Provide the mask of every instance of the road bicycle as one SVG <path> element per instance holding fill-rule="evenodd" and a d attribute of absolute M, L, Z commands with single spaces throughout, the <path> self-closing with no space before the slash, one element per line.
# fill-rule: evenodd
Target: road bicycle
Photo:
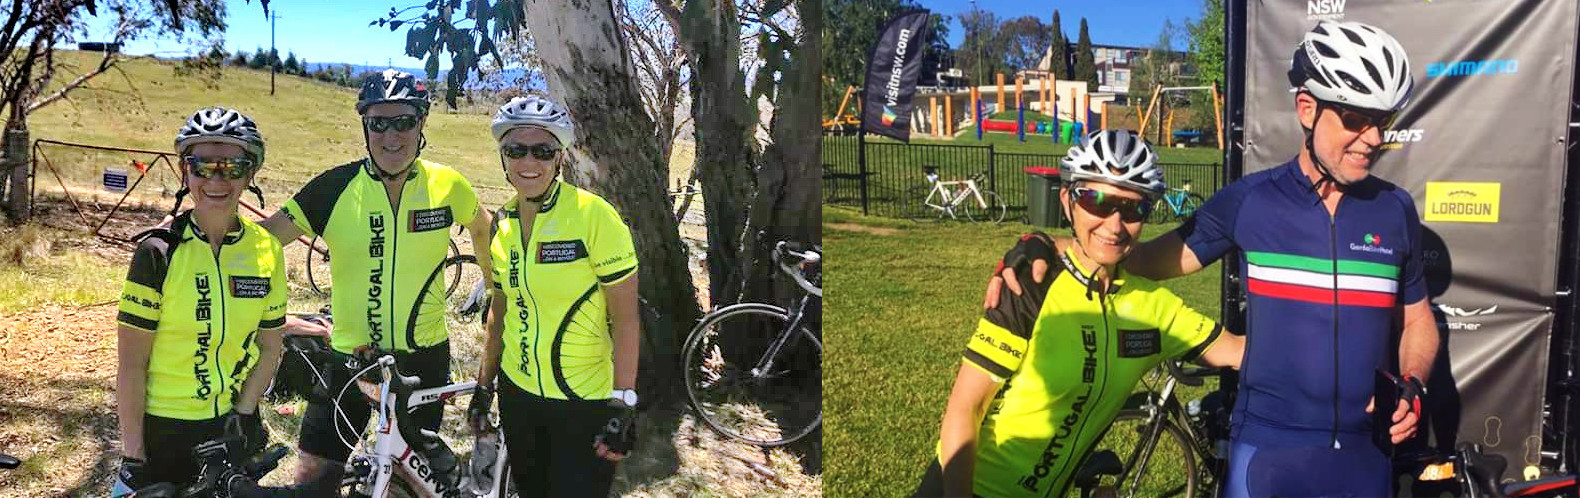
<path fill-rule="evenodd" d="M 356 380 L 340 387 L 333 397 L 337 421 L 347 420 L 338 403 L 354 385 L 379 417 L 371 440 L 359 445 L 342 431 L 346 423 L 336 423 L 337 437 L 354 451 L 346 464 L 342 487 L 347 497 L 426 496 L 502 497 L 517 495 L 512 485 L 502 430 L 495 423 L 489 432 L 475 441 L 472 452 L 462 461 L 450 447 L 433 432 L 420 428 L 410 417 L 411 409 L 430 403 L 443 403 L 459 395 L 470 395 L 477 384 L 473 380 L 418 390 L 419 378 L 399 374 L 394 353 L 366 348 L 345 361 L 344 369 Z M 305 358 L 318 386 L 333 394 L 336 390 L 326 382 L 325 370 L 318 367 L 328 361 L 337 361 L 317 337 L 291 336 L 286 339 L 287 352 Z M 327 323 L 332 319 L 326 315 L 303 317 Z"/>
<path fill-rule="evenodd" d="M 1484 454 L 1480 445 L 1468 442 L 1459 444 L 1449 462 L 1454 468 L 1454 478 L 1460 487 L 1462 498 L 1504 498 L 1529 497 L 1580 496 L 1580 489 L 1577 485 L 1577 475 L 1556 476 L 1521 482 L 1504 482 L 1503 475 L 1508 463 L 1502 456 Z"/>
<path fill-rule="evenodd" d="M 1151 222 L 1157 223 L 1184 220 L 1195 214 L 1205 202 L 1203 197 L 1199 194 L 1191 192 L 1191 183 L 1190 179 L 1184 179 L 1180 187 L 1169 188 L 1156 202 L 1153 209 Z"/>
<path fill-rule="evenodd" d="M 774 248 L 773 261 L 782 273 L 791 277 L 803 293 L 789 310 L 767 303 L 740 303 L 722 307 L 706 315 L 688 334 L 683 356 L 684 378 L 690 406 L 709 427 L 728 438 L 764 447 L 787 445 L 815 431 L 821 424 L 821 363 L 822 346 L 817 328 L 822 295 L 819 266 L 821 249 L 781 240 Z"/>
<path fill-rule="evenodd" d="M 1073 482 L 1087 496 L 1094 493 L 1121 497 L 1212 496 L 1226 469 L 1228 440 L 1229 401 L 1224 391 L 1214 391 L 1201 398 L 1182 405 L 1175 393 L 1176 385 L 1201 386 L 1206 378 L 1219 376 L 1223 368 L 1186 368 L 1174 361 L 1168 361 L 1153 371 L 1142 383 L 1148 388 L 1132 394 Z M 1161 380 L 1161 388 L 1152 388 Z"/>
<path fill-rule="evenodd" d="M 907 204 L 904 210 L 906 216 L 914 221 L 925 219 L 947 219 L 996 223 L 1002 222 L 1008 209 L 999 194 L 979 187 L 987 178 L 985 174 L 978 173 L 965 180 L 941 181 L 935 167 L 928 166 L 923 168 L 928 185 L 915 186 L 908 190 L 904 199 Z"/>

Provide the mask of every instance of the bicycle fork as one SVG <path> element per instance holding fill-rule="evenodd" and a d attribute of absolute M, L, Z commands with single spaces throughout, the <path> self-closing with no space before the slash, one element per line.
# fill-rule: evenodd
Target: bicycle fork
<path fill-rule="evenodd" d="M 750 371 L 752 378 L 761 378 L 769 376 L 779 353 L 784 345 L 794 336 L 799 329 L 804 319 L 804 311 L 809 297 L 803 297 L 797 305 L 794 313 L 784 332 L 772 342 L 763 357 L 759 359 L 757 365 Z"/>

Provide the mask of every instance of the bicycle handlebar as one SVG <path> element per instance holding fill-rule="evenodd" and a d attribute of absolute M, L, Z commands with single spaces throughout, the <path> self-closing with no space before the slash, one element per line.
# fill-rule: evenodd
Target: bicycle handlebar
<path fill-rule="evenodd" d="M 799 269 L 795 268 L 784 256 L 787 255 L 808 263 L 817 264 L 821 263 L 821 255 L 818 248 L 804 243 L 788 241 L 781 241 L 776 244 L 773 254 L 773 258 L 775 262 L 783 272 L 790 276 L 801 289 L 817 297 L 823 298 L 821 288 L 808 281 Z"/>
<path fill-rule="evenodd" d="M 1168 373 L 1180 383 L 1188 386 L 1197 387 L 1202 386 L 1205 378 L 1216 376 L 1225 372 L 1229 368 L 1225 367 L 1195 367 L 1185 368 L 1173 361 L 1163 362 L 1167 369 Z"/>

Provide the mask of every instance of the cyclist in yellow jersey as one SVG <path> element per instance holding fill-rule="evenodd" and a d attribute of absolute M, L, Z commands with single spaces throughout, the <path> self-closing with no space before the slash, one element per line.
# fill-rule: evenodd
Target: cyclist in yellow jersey
<path fill-rule="evenodd" d="M 1151 148 L 1134 132 L 1099 130 L 1069 150 L 1060 167 L 1064 185 L 1059 193 L 1074 233 L 1074 243 L 1060 254 L 1042 258 L 1054 261 L 1050 276 L 1023 294 L 1005 299 L 987 311 L 967 345 L 944 416 L 936 460 L 923 477 L 917 496 L 1062 496 L 1087 454 L 1116 416 L 1140 377 L 1163 361 L 1176 358 L 1237 368 L 1244 346 L 1242 337 L 1223 333 L 1220 326 L 1186 306 L 1181 299 L 1155 282 L 1123 272 L 1117 265 L 1129 252 L 1155 199 L 1166 187 Z"/>
<path fill-rule="evenodd" d="M 234 110 L 216 107 L 196 111 L 179 131 L 174 146 L 180 158 L 184 186 L 175 206 L 189 193 L 195 207 L 176 216 L 170 229 L 156 229 L 137 246 L 123 287 L 118 313 L 118 369 L 116 392 L 123 458 L 111 496 L 123 496 L 143 486 L 160 482 L 190 483 L 199 471 L 191 456 L 192 447 L 227 434 L 244 436 L 248 453 L 261 449 L 268 437 L 257 412 L 259 399 L 269 385 L 282 355 L 280 329 L 284 323 L 287 291 L 282 246 L 259 225 L 237 215 L 238 202 L 264 159 L 264 139 L 251 119 Z"/>
<path fill-rule="evenodd" d="M 403 373 L 421 378 L 420 388 L 448 384 L 450 354 L 441 274 L 452 226 L 462 223 L 470 231 L 479 266 L 487 273 L 490 266 L 487 250 L 489 215 L 479 207 L 472 185 L 454 169 L 417 157 L 426 143 L 422 131 L 429 108 L 427 87 L 410 74 L 390 69 L 365 79 L 355 107 L 361 116 L 368 157 L 330 169 L 312 179 L 276 213 L 262 224 L 284 244 L 303 234 L 315 234 L 325 242 L 331 255 L 333 327 L 330 344 L 336 355 L 349 355 L 364 347 L 394 352 Z M 354 394 L 336 400 L 321 396 L 310 398 L 298 438 L 302 456 L 297 475 L 298 483 L 337 482 L 350 451 L 338 435 L 345 432 L 360 434 L 370 418 L 370 406 Z M 437 431 L 442 415 L 442 403 L 419 407 L 413 415 L 423 428 Z M 332 397 L 350 380 L 343 368 L 332 368 L 328 390 Z M 312 330 L 313 326 L 294 319 L 287 327 L 294 333 Z M 337 404 L 346 417 L 335 414 Z"/>
<path fill-rule="evenodd" d="M 496 377 L 502 424 L 516 490 L 534 490 L 538 496 L 607 496 L 616 464 L 633 445 L 639 339 L 637 261 L 630 231 L 612 206 L 601 197 L 557 179 L 576 135 L 568 110 L 547 98 L 531 96 L 512 100 L 499 109 L 491 128 L 500 145 L 502 168 L 518 196 L 497 215 L 490 249 L 495 262 L 488 338 L 468 416 L 475 430 L 485 430 Z"/>

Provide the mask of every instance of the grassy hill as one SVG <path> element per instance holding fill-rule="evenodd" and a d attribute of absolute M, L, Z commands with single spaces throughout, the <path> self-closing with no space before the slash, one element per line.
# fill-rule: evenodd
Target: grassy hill
<path fill-rule="evenodd" d="M 268 195 L 269 205 L 275 206 L 307 180 L 327 168 L 366 156 L 355 104 L 355 90 L 301 77 L 277 76 L 275 95 L 269 95 L 269 76 L 266 70 L 226 67 L 216 89 L 208 87 L 204 79 L 174 75 L 175 62 L 140 57 L 120 64 L 120 75 L 115 70 L 95 78 L 88 87 L 74 91 L 68 99 L 36 111 L 30 118 L 31 138 L 167 152 L 172 148 L 173 137 L 188 115 L 199 108 L 215 105 L 235 108 L 256 119 L 268 143 L 268 156 L 258 181 Z M 421 156 L 458 169 L 476 185 L 486 205 L 498 205 L 512 194 L 499 172 L 499 160 L 488 128 L 490 115 L 450 113 L 437 105 L 425 128 L 428 143 Z M 104 166 L 124 165 L 141 156 L 121 154 L 86 154 L 82 151 L 47 147 L 43 153 L 71 184 L 97 185 Z M 85 69 L 95 63 L 97 54 L 65 50 L 56 56 Z M 689 172 L 691 147 L 677 143 L 675 177 Z M 161 171 L 144 180 L 173 191 L 180 179 Z M 40 172 L 40 187 L 55 185 L 47 172 Z M 55 81 L 68 81 L 81 72 L 68 70 Z M 152 192 L 139 187 L 139 193 Z"/>

